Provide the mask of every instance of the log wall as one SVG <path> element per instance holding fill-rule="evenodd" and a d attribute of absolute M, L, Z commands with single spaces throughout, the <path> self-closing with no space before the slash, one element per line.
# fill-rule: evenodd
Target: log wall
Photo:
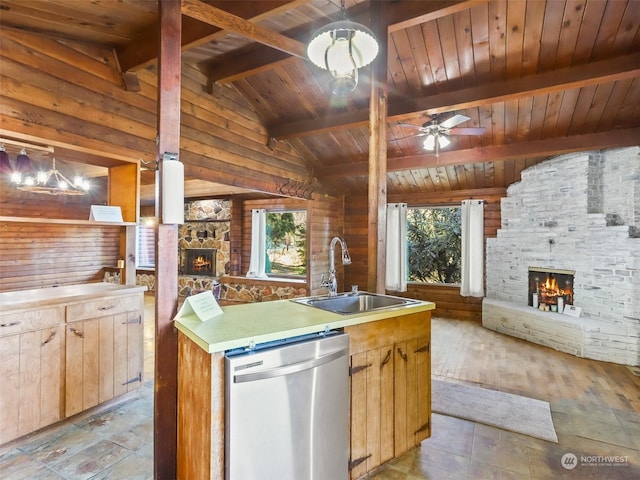
<path fill-rule="evenodd" d="M 107 49 L 59 41 L 4 27 L 0 32 L 0 61 L 2 65 L 0 97 L 0 134 L 39 141 L 52 146 L 62 145 L 81 153 L 73 161 L 81 161 L 92 154 L 127 161 L 153 162 L 156 158 L 156 97 L 157 75 L 153 66 L 138 72 L 140 92 L 123 90 L 113 52 Z M 193 177 L 220 183 L 276 193 L 280 186 L 291 180 L 306 181 L 309 176 L 305 162 L 284 141 L 268 147 L 266 130 L 248 104 L 234 89 L 208 84 L 206 75 L 185 64 L 182 70 L 181 147 L 180 158 L 185 165 L 185 178 Z"/>
<path fill-rule="evenodd" d="M 120 253 L 120 226 L 98 226 L 88 225 L 29 223 L 0 221 L 0 291 L 19 290 L 77 284 L 102 281 L 105 267 L 115 267 Z"/>
<path fill-rule="evenodd" d="M 367 222 L 368 200 L 363 196 L 348 197 L 345 203 L 345 233 L 353 263 L 345 269 L 346 285 L 355 284 L 367 286 L 367 258 L 368 226 Z M 488 189 L 432 194 L 388 195 L 388 203 L 403 202 L 411 206 L 459 205 L 463 199 L 485 199 L 485 216 L 484 220 L 485 238 L 495 237 L 500 224 L 500 199 L 507 194 L 504 189 Z M 437 306 L 434 315 L 447 318 L 481 320 L 482 310 L 482 298 L 460 297 L 459 286 L 453 286 L 417 283 L 409 283 L 407 292 L 400 295 L 435 302 Z"/>

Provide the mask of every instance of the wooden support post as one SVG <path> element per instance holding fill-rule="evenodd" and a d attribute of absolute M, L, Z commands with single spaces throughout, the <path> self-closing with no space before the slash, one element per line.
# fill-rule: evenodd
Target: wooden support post
<path fill-rule="evenodd" d="M 387 167 L 387 94 L 386 80 L 387 74 L 387 27 L 384 21 L 384 2 L 371 2 L 372 26 L 379 44 L 379 53 L 372 66 L 371 83 L 370 113 L 369 117 L 370 129 L 369 155 L 368 212 L 368 291 L 380 293 L 385 293 L 385 277 L 386 265 L 385 261 L 386 237 Z"/>
<path fill-rule="evenodd" d="M 177 225 L 166 225 L 161 223 L 163 216 L 162 194 L 163 184 L 163 156 L 165 152 L 179 153 L 180 139 L 181 40 L 181 0 L 160 0 L 159 5 L 159 44 L 157 102 L 158 148 L 157 154 L 158 168 L 156 179 L 156 215 L 158 219 L 156 258 L 156 337 L 155 360 L 154 429 L 154 476 L 156 480 L 175 479 L 177 470 L 177 332 L 172 321 L 177 312 L 178 300 L 178 246 Z"/>

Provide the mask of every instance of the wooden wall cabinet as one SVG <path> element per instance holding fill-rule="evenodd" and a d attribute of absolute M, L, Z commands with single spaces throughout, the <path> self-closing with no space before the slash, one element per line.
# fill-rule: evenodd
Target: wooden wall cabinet
<path fill-rule="evenodd" d="M 405 453 L 430 435 L 430 375 L 430 315 L 427 311 L 405 316 L 344 328 L 350 335 L 351 365 L 351 451 L 350 470 L 352 479 L 357 479 L 378 466 Z"/>
<path fill-rule="evenodd" d="M 97 405 L 139 387 L 142 381 L 143 355 L 142 347 L 143 337 L 142 315 L 139 295 L 120 297 L 72 304 L 67 307 L 66 344 L 66 368 L 65 415 L 70 416 Z"/>
<path fill-rule="evenodd" d="M 2 381 L 0 392 L 0 444 L 26 434 L 62 419 L 62 397 L 64 349 L 63 333 L 64 309 L 59 307 L 0 315 L 0 377 Z"/>

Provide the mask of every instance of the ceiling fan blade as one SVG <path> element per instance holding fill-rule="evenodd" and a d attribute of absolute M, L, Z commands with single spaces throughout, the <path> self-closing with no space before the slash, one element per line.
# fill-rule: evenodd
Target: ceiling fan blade
<path fill-rule="evenodd" d="M 395 123 L 397 124 L 393 124 L 393 126 L 404 127 L 405 127 L 420 129 L 424 127 L 422 125 L 418 125 L 407 123 Z"/>
<path fill-rule="evenodd" d="M 424 136 L 427 134 L 424 132 L 419 132 L 421 133 L 414 134 L 407 136 L 399 138 L 390 139 L 387 141 L 394 142 L 395 142 L 412 138 L 415 138 Z"/>
<path fill-rule="evenodd" d="M 470 120 L 470 117 L 464 115 L 458 114 L 456 114 L 441 123 L 440 124 L 441 127 L 447 128 L 451 128 L 459 124 L 467 121 Z"/>
<path fill-rule="evenodd" d="M 478 127 L 476 128 L 452 128 L 447 132 L 451 135 L 482 135 L 486 129 L 483 127 Z"/>

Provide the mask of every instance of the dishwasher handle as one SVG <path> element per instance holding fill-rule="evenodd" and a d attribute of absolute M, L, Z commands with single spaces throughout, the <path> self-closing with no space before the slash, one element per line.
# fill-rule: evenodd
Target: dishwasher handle
<path fill-rule="evenodd" d="M 242 383 L 272 378 L 291 374 L 314 368 L 332 361 L 348 354 L 348 348 L 343 348 L 319 357 L 291 364 L 252 373 L 234 375 L 234 383 Z"/>

